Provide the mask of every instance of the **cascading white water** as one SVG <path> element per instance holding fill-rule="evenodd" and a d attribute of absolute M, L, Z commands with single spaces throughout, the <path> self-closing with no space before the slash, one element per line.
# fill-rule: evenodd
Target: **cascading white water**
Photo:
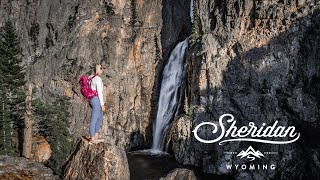
<path fill-rule="evenodd" d="M 178 43 L 171 53 L 168 62 L 165 67 L 162 74 L 162 78 L 160 94 L 159 99 L 158 110 L 156 120 L 153 125 L 153 140 L 152 151 L 161 151 L 163 150 L 165 135 L 171 120 L 173 116 L 177 109 L 179 101 L 178 92 L 179 88 L 181 85 L 183 77 L 183 71 L 185 55 L 188 44 L 188 39 Z"/>

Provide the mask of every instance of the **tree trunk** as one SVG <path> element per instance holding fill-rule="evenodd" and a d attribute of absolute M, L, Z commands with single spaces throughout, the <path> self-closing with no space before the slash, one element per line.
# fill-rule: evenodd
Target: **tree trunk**
<path fill-rule="evenodd" d="M 23 156 L 27 158 L 31 158 L 32 137 L 32 108 L 31 104 L 32 100 L 32 85 L 31 83 L 27 83 L 26 102 L 26 108 L 24 122 L 25 127 L 24 128 L 24 133 L 23 152 Z"/>
<path fill-rule="evenodd" d="M 6 143 L 6 134 L 5 129 L 6 131 L 5 122 L 5 104 L 3 98 L 2 101 L 2 114 L 3 128 L 2 126 L 3 130 L 3 140 L 4 150 L 7 155 L 7 151 L 6 146 L 7 148 Z"/>

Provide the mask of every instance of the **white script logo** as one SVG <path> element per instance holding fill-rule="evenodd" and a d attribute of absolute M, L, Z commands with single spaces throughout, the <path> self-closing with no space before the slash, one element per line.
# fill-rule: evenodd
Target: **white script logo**
<path fill-rule="evenodd" d="M 236 125 L 236 121 L 232 114 L 223 114 L 219 119 L 219 125 L 221 129 L 221 134 L 215 139 L 211 140 L 207 140 L 203 139 L 198 136 L 198 132 L 199 128 L 205 125 L 209 125 L 213 127 L 212 133 L 214 134 L 218 132 L 218 127 L 216 123 L 210 122 L 203 122 L 196 126 L 193 131 L 195 138 L 199 141 L 203 143 L 214 143 L 220 141 L 219 146 L 226 142 L 237 141 L 247 141 L 264 143 L 273 144 L 287 144 L 292 143 L 298 140 L 300 136 L 300 133 L 295 133 L 295 126 L 290 126 L 286 128 L 285 126 L 277 126 L 278 122 L 276 120 L 272 126 L 267 126 L 264 122 L 261 127 L 257 127 L 254 122 L 249 122 L 248 126 L 243 126 L 238 129 Z M 266 138 L 285 138 L 289 135 L 289 140 L 269 140 Z M 231 123 L 230 127 L 226 131 L 225 126 L 223 120 L 227 123 Z M 227 117 L 230 119 L 225 120 Z"/>

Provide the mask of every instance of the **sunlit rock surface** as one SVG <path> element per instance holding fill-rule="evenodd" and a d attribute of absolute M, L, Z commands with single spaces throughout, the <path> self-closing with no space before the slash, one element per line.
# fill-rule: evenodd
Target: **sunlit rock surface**
<path fill-rule="evenodd" d="M 119 148 L 108 140 L 95 144 L 90 145 L 81 140 L 78 144 L 77 148 L 73 154 L 70 158 L 68 163 L 67 163 L 64 175 L 64 179 L 72 180 L 75 179 L 86 179 L 109 180 L 114 179 L 129 180 L 130 176 L 129 173 L 129 169 L 126 155 L 124 150 Z"/>
<path fill-rule="evenodd" d="M 31 159 L 37 162 L 44 162 L 48 160 L 51 156 L 51 149 L 50 145 L 47 140 L 43 137 L 38 135 L 33 135 L 32 138 L 32 144 L 31 155 Z"/>

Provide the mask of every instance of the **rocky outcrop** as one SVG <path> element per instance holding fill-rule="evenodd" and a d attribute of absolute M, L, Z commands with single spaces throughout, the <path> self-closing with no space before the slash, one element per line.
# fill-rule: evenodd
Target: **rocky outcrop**
<path fill-rule="evenodd" d="M 129 169 L 126 155 L 124 150 L 119 148 L 114 144 L 108 140 L 105 140 L 105 142 L 90 145 L 83 141 L 80 141 L 76 149 L 66 165 L 64 176 L 64 179 L 70 179 L 68 180 L 79 179 L 87 179 L 108 180 L 115 179 L 128 180 L 130 177 L 129 173 Z"/>
<path fill-rule="evenodd" d="M 319 91 L 315 90 L 319 87 L 320 72 L 319 35 L 320 5 L 318 1 L 307 0 L 299 1 L 221 1 L 205 0 L 196 2 L 203 34 L 189 55 L 189 62 L 188 86 L 185 107 L 194 107 L 190 120 L 180 119 L 172 125 L 171 137 L 173 150 L 176 158 L 180 163 L 196 165 L 202 167 L 205 172 L 220 174 L 231 174 L 238 179 L 258 179 L 263 178 L 294 179 L 298 178 L 309 179 L 316 179 L 320 178 L 319 153 L 319 144 L 315 140 L 319 138 L 320 128 Z M 265 122 L 268 126 L 277 119 L 281 125 L 294 125 L 301 134 L 300 140 L 292 144 L 286 145 L 269 145 L 256 143 L 254 147 L 262 151 L 274 151 L 280 154 L 263 159 L 258 163 L 276 163 L 277 167 L 275 171 L 252 171 L 230 170 L 226 169 L 226 164 L 241 164 L 241 160 L 235 156 L 226 155 L 222 152 L 239 151 L 248 148 L 249 143 L 243 142 L 229 143 L 220 147 L 217 143 L 206 145 L 195 140 L 191 132 L 196 125 L 204 121 L 217 122 L 220 115 L 227 113 L 233 114 L 239 125 L 247 125 L 251 121 L 260 126 Z M 202 135 L 208 138 L 214 138 L 209 127 L 207 130 L 203 130 Z"/>
<path fill-rule="evenodd" d="M 43 137 L 38 135 L 33 135 L 32 138 L 32 144 L 31 155 L 31 159 L 37 162 L 44 162 L 48 160 L 51 156 L 51 149 L 50 145 L 47 140 Z"/>
<path fill-rule="evenodd" d="M 59 177 L 53 175 L 53 174 L 52 170 L 39 163 L 32 161 L 22 157 L 21 157 L 0 156 L 0 179 L 13 180 L 52 180 L 59 179 Z"/>
<path fill-rule="evenodd" d="M 172 171 L 173 172 L 168 173 L 165 177 L 159 179 L 162 180 L 197 180 L 197 179 L 193 171 L 191 170 L 179 168 L 177 168 Z"/>

